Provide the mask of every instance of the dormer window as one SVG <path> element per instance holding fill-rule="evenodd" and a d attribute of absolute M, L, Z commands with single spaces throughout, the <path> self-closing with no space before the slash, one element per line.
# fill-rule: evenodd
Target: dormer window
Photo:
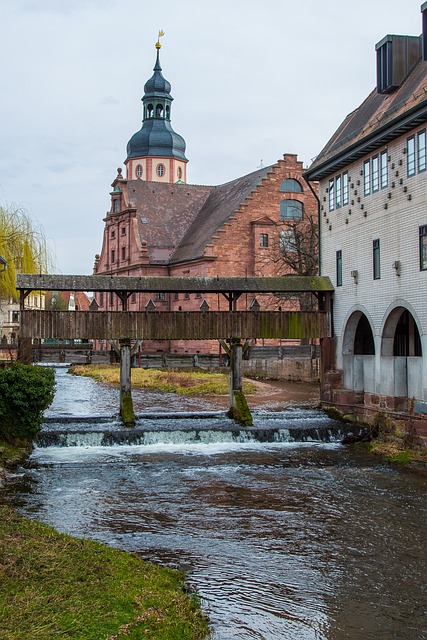
<path fill-rule="evenodd" d="M 113 212 L 115 213 L 119 212 L 120 204 L 120 202 L 118 198 L 117 198 L 113 200 Z"/>

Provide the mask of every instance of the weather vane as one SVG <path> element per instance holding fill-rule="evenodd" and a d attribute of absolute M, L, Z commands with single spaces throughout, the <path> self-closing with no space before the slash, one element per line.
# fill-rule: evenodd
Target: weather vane
<path fill-rule="evenodd" d="M 164 31 L 162 30 L 160 30 L 158 34 L 158 39 L 155 45 L 156 49 L 160 49 L 162 45 L 160 43 L 160 38 L 165 35 Z"/>

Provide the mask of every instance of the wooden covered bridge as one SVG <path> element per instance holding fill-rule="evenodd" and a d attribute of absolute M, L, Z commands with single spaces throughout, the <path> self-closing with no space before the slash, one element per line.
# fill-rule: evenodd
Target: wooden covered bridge
<path fill-rule="evenodd" d="M 20 292 L 21 324 L 21 359 L 25 359 L 26 346 L 34 339 L 77 339 L 81 338 L 118 340 L 120 347 L 120 412 L 123 422 L 128 425 L 135 422 L 131 393 L 131 364 L 132 344 L 136 341 L 158 339 L 219 339 L 224 345 L 227 340 L 230 359 L 230 414 L 238 420 L 251 421 L 250 413 L 242 391 L 242 352 L 244 339 L 279 338 L 285 339 L 318 338 L 324 344 L 330 344 L 332 337 L 332 322 L 331 303 L 333 287 L 328 277 L 318 276 L 251 277 L 179 277 L 157 276 L 134 277 L 128 276 L 71 276 L 19 274 L 17 278 L 17 288 Z M 25 309 L 25 298 L 33 291 L 74 291 L 107 292 L 116 294 L 122 302 L 122 311 L 50 311 Z M 179 293 L 222 294 L 228 301 L 228 311 L 159 311 L 153 310 L 127 311 L 127 302 L 132 293 Z M 313 312 L 236 310 L 238 298 L 245 293 L 284 296 L 310 293 L 318 299 L 318 310 Z M 322 370 L 325 364 L 330 348 L 323 348 Z"/>

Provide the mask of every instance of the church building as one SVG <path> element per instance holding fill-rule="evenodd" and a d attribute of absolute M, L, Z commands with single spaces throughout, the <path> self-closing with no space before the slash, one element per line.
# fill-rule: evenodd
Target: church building
<path fill-rule="evenodd" d="M 171 123 L 172 100 L 171 85 L 163 76 L 160 61 L 161 44 L 156 42 L 157 54 L 153 74 L 144 87 L 141 129 L 129 139 L 124 173 L 120 167 L 112 184 L 111 206 L 106 216 L 102 249 L 95 257 L 94 273 L 99 275 L 160 276 L 261 276 L 317 273 L 316 250 L 309 244 L 317 240 L 317 200 L 314 187 L 309 186 L 302 177 L 303 167 L 295 154 L 286 154 L 276 163 L 218 186 L 196 185 L 187 183 L 186 143 L 173 129 Z M 158 293 L 153 295 L 133 294 L 128 301 L 129 311 L 154 310 L 168 311 L 223 310 L 228 308 L 226 299 L 216 295 Z M 218 344 L 200 341 L 173 343 L 163 341 L 144 345 L 144 351 L 187 353 L 218 353 Z M 114 294 L 98 293 L 97 302 L 101 310 L 121 310 L 121 302 Z M 259 304 L 261 308 L 272 301 L 248 296 L 240 297 L 239 308 L 243 310 Z M 276 306 L 295 308 L 295 300 L 275 301 Z M 285 253 L 292 259 L 282 259 Z"/>

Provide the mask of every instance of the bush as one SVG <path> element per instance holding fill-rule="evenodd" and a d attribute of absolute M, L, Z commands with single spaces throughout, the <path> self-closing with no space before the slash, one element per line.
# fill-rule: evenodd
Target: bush
<path fill-rule="evenodd" d="M 54 397 L 55 377 L 53 369 L 15 363 L 11 367 L 0 371 L 0 440 L 10 443 L 19 443 L 31 441 L 35 438 L 39 431 L 43 420 L 43 412 L 51 403 Z"/>

